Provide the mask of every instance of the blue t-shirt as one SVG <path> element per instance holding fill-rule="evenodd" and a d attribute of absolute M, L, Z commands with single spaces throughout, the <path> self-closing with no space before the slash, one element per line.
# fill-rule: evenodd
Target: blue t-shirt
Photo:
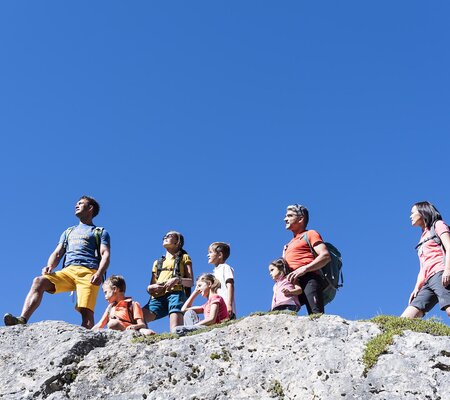
<path fill-rule="evenodd" d="M 98 269 L 99 265 L 100 255 L 97 255 L 97 241 L 94 233 L 95 225 L 88 225 L 81 223 L 71 230 L 68 236 L 65 257 L 64 267 L 70 265 L 79 265 L 93 269 Z M 103 228 L 100 238 L 100 243 L 109 247 L 110 247 L 110 236 Z M 60 237 L 59 244 L 64 243 L 66 238 L 66 231 L 64 231 Z"/>

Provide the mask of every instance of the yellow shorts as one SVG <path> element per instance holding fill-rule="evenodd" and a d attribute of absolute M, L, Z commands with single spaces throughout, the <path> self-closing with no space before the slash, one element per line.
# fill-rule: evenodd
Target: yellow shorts
<path fill-rule="evenodd" d="M 77 265 L 70 265 L 60 270 L 44 277 L 55 285 L 55 293 L 76 291 L 77 299 L 76 309 L 85 308 L 94 311 L 98 292 L 100 287 L 91 283 L 91 278 L 97 271 L 97 270 Z"/>

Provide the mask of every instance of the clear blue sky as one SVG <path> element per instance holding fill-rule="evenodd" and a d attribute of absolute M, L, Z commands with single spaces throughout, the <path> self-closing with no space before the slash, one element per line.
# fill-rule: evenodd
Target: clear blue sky
<path fill-rule="evenodd" d="M 103 208 L 95 223 L 108 229 L 112 239 L 112 259 L 109 274 L 124 274 L 128 284 L 128 293 L 144 305 L 148 298 L 145 291 L 153 260 L 162 254 L 161 238 L 170 228 L 183 232 L 193 262 L 195 275 L 211 270 L 205 255 L 212 241 L 228 241 L 233 249 L 229 262 L 235 269 L 238 317 L 270 308 L 272 283 L 266 267 L 291 237 L 283 222 L 286 204 L 301 203 L 310 208 L 310 225 L 343 252 L 345 286 L 326 312 L 358 320 L 381 314 L 399 315 L 407 304 L 419 267 L 414 248 L 421 231 L 410 226 L 409 214 L 412 203 L 429 199 L 450 221 L 450 191 L 447 177 L 450 141 L 450 104 L 449 3 L 445 1 L 375 1 L 371 2 L 252 1 L 151 2 L 147 1 L 2 2 L 0 6 L 0 126 L 1 215 L 3 226 L 0 238 L 4 281 L 0 312 L 19 313 L 33 277 L 40 273 L 64 228 L 77 223 L 73 207 L 80 194 L 96 196 Z M 55 319 L 81 323 L 68 295 L 46 296 L 31 321 Z M 107 305 L 101 294 L 97 302 L 96 321 Z M 168 319 L 151 325 L 158 331 L 168 330 Z M 449 322 L 444 313 L 435 308 L 433 314 Z"/>

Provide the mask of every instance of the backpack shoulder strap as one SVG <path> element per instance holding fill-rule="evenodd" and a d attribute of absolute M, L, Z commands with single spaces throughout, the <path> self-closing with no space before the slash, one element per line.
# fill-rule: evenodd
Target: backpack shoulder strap
<path fill-rule="evenodd" d="M 66 258 L 66 251 L 68 244 L 68 239 L 70 234 L 76 226 L 71 226 L 65 230 L 65 236 L 63 244 L 63 249 L 64 247 L 65 251 L 62 263 L 62 268 L 66 267 L 65 266 Z"/>
<path fill-rule="evenodd" d="M 63 243 L 63 247 L 66 248 L 67 248 L 68 243 L 68 239 L 70 234 L 76 226 L 72 226 L 68 228 L 65 231 L 65 238 Z"/>
<path fill-rule="evenodd" d="M 180 266 L 183 254 L 179 255 L 179 254 L 175 256 L 174 262 L 173 277 L 181 277 L 181 273 Z"/>
<path fill-rule="evenodd" d="M 316 252 L 311 244 L 311 243 L 308 237 L 308 231 L 304 232 L 306 233 L 299 239 L 304 239 L 308 245 L 308 248 L 309 246 L 311 252 L 314 256 L 314 258 L 318 257 Z"/>
<path fill-rule="evenodd" d="M 137 321 L 135 320 L 133 311 L 134 301 L 131 301 L 127 302 L 127 309 L 129 320 L 133 325 L 136 324 Z"/>
<path fill-rule="evenodd" d="M 163 268 L 163 263 L 165 260 L 165 256 L 161 256 L 158 260 L 157 258 L 157 266 L 156 277 L 156 281 L 159 277 L 159 275 L 160 275 Z"/>
<path fill-rule="evenodd" d="M 93 232 L 96 241 L 97 251 L 97 257 L 100 257 L 100 250 L 101 240 L 101 236 L 104 230 L 104 228 L 102 227 L 95 227 Z"/>

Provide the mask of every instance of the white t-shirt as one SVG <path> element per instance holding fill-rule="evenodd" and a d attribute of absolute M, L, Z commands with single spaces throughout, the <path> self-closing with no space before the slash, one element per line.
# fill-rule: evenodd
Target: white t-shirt
<path fill-rule="evenodd" d="M 221 288 L 218 290 L 218 294 L 224 299 L 226 304 L 228 304 L 228 292 L 226 284 L 228 280 L 232 279 L 234 285 L 234 270 L 228 264 L 224 263 L 219 265 L 215 267 L 213 272 L 215 277 L 219 280 L 221 284 Z M 233 298 L 232 308 L 234 313 L 236 314 L 236 308 L 234 299 Z"/>

